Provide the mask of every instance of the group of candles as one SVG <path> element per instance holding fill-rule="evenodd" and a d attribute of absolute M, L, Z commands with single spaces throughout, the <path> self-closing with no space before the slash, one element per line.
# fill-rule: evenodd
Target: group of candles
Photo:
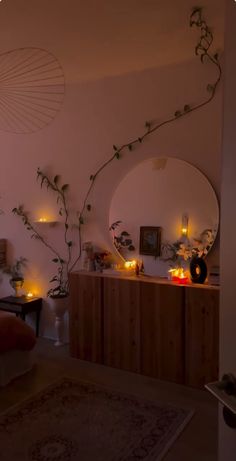
<path fill-rule="evenodd" d="M 182 284 L 186 284 L 189 282 L 189 278 L 186 272 L 183 268 L 173 268 L 168 271 L 170 275 L 170 279 L 175 282 L 181 283 Z"/>
<path fill-rule="evenodd" d="M 187 273 L 184 268 L 173 268 L 168 271 L 170 280 L 174 282 L 177 282 L 181 284 L 187 284 L 189 281 L 189 277 Z M 139 267 L 139 263 L 135 260 L 131 260 L 133 261 L 126 261 L 124 264 L 125 269 L 131 271 L 137 271 L 137 264 Z"/>

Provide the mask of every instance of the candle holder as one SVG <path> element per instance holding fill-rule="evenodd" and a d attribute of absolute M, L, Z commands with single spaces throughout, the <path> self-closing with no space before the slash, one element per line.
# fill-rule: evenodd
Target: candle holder
<path fill-rule="evenodd" d="M 176 282 L 180 284 L 186 284 L 189 282 L 189 278 L 187 273 L 185 269 L 181 267 L 177 268 L 173 268 L 168 271 L 170 275 L 169 276 L 170 280 L 174 282 Z"/>

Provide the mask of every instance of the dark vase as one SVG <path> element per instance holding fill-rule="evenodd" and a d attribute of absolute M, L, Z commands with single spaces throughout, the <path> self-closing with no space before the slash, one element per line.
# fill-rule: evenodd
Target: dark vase
<path fill-rule="evenodd" d="M 205 282 L 207 275 L 207 266 L 203 258 L 199 257 L 193 257 L 190 263 L 190 273 L 192 282 L 195 283 L 203 284 Z"/>

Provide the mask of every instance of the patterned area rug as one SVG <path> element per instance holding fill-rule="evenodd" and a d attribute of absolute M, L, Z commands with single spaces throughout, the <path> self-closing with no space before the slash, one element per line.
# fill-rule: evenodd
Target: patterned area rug
<path fill-rule="evenodd" d="M 92 384 L 69 378 L 64 378 L 9 410 L 4 415 L 0 416 L 0 461 L 160 461 L 193 415 L 192 411 L 147 401 Z"/>

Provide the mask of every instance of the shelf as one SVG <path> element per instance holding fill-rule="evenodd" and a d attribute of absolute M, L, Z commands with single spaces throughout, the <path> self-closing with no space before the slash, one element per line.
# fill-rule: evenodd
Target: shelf
<path fill-rule="evenodd" d="M 59 224 L 59 221 L 42 221 L 36 220 L 38 221 L 34 221 L 34 224 L 42 226 L 54 227 Z"/>

